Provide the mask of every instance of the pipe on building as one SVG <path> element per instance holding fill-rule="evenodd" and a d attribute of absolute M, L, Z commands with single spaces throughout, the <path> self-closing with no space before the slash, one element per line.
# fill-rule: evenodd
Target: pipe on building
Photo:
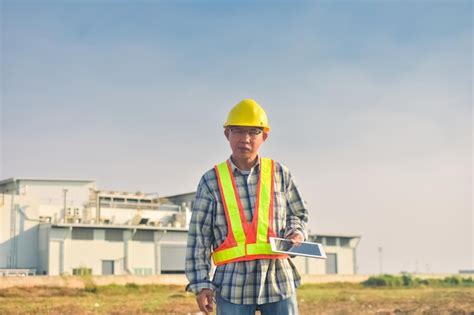
<path fill-rule="evenodd" d="M 66 246 L 66 240 L 70 238 L 72 234 L 72 227 L 71 225 L 68 229 L 68 231 L 64 238 L 60 242 L 60 255 L 59 270 L 59 274 L 62 275 L 63 275 L 65 271 L 64 268 L 65 264 L 65 260 L 66 254 L 65 256 Z"/>
<path fill-rule="evenodd" d="M 167 232 L 167 230 L 163 230 L 160 238 L 155 240 L 154 242 L 155 244 L 155 274 L 160 275 L 161 273 L 161 247 L 160 242 L 166 234 Z"/>
<path fill-rule="evenodd" d="M 133 272 L 130 270 L 129 265 L 129 242 L 133 237 L 136 233 L 137 229 L 135 228 L 130 232 L 132 232 L 129 238 L 127 238 L 124 242 L 124 269 L 129 275 L 133 275 Z"/>
<path fill-rule="evenodd" d="M 29 206 L 24 206 L 23 208 L 21 207 L 18 208 L 18 211 L 21 213 L 25 220 L 29 221 L 40 222 L 44 222 L 39 219 L 30 218 L 23 209 L 25 208 L 25 209 Z"/>
<path fill-rule="evenodd" d="M 17 181 L 13 180 L 14 189 L 11 193 L 11 197 L 10 226 L 10 236 L 11 242 L 9 258 L 9 268 L 16 268 L 16 255 L 18 243 L 16 235 L 16 214 L 14 201 L 14 197 L 16 193 L 17 189 Z"/>
<path fill-rule="evenodd" d="M 360 241 L 360 238 L 356 238 L 356 240 L 355 240 L 352 248 L 353 254 L 353 273 L 356 274 L 357 274 L 358 269 L 356 255 L 356 248 Z"/>
<path fill-rule="evenodd" d="M 100 224 L 100 200 L 99 191 L 96 190 L 95 192 L 96 196 L 96 224 Z"/>

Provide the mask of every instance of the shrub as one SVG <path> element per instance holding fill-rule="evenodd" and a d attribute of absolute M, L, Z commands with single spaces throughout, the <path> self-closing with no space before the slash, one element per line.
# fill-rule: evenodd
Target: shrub
<path fill-rule="evenodd" d="M 131 289 L 139 289 L 139 285 L 138 285 L 135 283 L 127 283 L 125 286 L 126 288 Z"/>
<path fill-rule="evenodd" d="M 472 277 L 468 277 L 470 278 L 463 278 L 462 280 L 463 284 L 466 284 L 471 286 L 474 285 L 474 281 L 473 281 Z"/>
<path fill-rule="evenodd" d="M 97 293 L 97 286 L 91 282 L 86 282 L 88 283 L 85 283 L 84 291 L 91 293 Z"/>
<path fill-rule="evenodd" d="M 401 277 L 403 285 L 404 286 L 412 286 L 415 282 L 411 275 L 409 274 L 403 274 Z"/>
<path fill-rule="evenodd" d="M 372 276 L 361 284 L 367 287 L 415 287 L 420 285 L 435 286 L 453 286 L 474 287 L 474 282 L 472 277 L 468 278 L 463 278 L 459 276 L 453 276 L 447 277 L 443 279 L 423 279 L 417 278 L 405 273 L 400 276 L 389 275 L 387 274 L 376 276 Z"/>
<path fill-rule="evenodd" d="M 455 286 L 459 285 L 462 281 L 463 280 L 459 277 L 453 276 L 449 277 L 445 277 L 442 281 L 442 283 L 451 285 L 455 285 Z"/>
<path fill-rule="evenodd" d="M 373 276 L 369 277 L 369 279 L 361 283 L 365 286 L 374 287 L 381 286 L 385 286 L 394 287 L 401 286 L 404 284 L 404 280 L 400 277 L 386 274 L 378 276 Z"/>

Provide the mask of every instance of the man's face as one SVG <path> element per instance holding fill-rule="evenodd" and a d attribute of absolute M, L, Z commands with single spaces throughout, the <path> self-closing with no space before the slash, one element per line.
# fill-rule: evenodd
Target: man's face
<path fill-rule="evenodd" d="M 230 126 L 225 129 L 225 135 L 229 142 L 234 156 L 235 158 L 250 159 L 255 158 L 258 153 L 259 148 L 262 143 L 267 139 L 268 134 L 264 132 L 261 128 L 253 127 Z"/>

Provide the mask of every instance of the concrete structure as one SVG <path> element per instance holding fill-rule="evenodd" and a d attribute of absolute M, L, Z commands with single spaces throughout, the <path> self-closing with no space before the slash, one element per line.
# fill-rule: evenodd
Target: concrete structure
<path fill-rule="evenodd" d="M 114 275 L 157 275 L 167 273 L 184 273 L 185 251 L 188 225 L 195 196 L 195 192 L 159 198 L 156 194 L 137 193 L 98 190 L 94 180 L 56 180 L 13 178 L 0 181 L 0 269 L 9 269 L 5 273 L 12 274 L 21 269 L 21 274 L 46 274 L 50 275 L 73 274 Z M 356 274 L 355 249 L 360 238 L 358 235 L 310 235 L 311 240 L 323 243 L 328 254 L 328 260 L 321 260 L 299 257 L 293 260 L 302 274 Z"/>
<path fill-rule="evenodd" d="M 49 274 L 53 275 L 78 273 L 107 274 L 131 274 L 140 275 L 183 272 L 187 230 L 186 225 L 190 212 L 188 208 L 161 202 L 156 195 L 148 195 L 140 192 L 134 193 L 97 190 L 94 180 L 54 180 L 9 178 L 0 182 L 0 268 L 34 270 L 38 274 Z"/>
<path fill-rule="evenodd" d="M 86 274 L 97 275 L 155 275 L 165 273 L 183 273 L 184 269 L 187 230 L 183 228 L 122 225 L 95 225 L 73 224 L 40 224 L 39 241 L 40 247 L 39 251 L 38 274 L 59 275 L 63 274 L 76 275 Z"/>
<path fill-rule="evenodd" d="M 325 234 L 319 234 L 317 235 L 309 235 L 309 241 L 321 243 L 326 251 L 327 259 L 319 259 L 304 257 L 295 257 L 293 260 L 301 274 L 337 274 L 352 275 L 357 274 L 356 249 L 361 237 L 357 235 Z"/>

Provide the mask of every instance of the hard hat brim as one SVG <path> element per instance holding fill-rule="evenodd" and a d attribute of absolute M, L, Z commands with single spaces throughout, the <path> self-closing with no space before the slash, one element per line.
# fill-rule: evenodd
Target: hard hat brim
<path fill-rule="evenodd" d="M 224 129 L 225 128 L 233 126 L 237 126 L 248 127 L 262 128 L 264 132 L 268 133 L 270 130 L 270 126 L 265 127 L 261 126 L 257 126 L 253 124 L 235 123 L 228 123 L 223 125 Z"/>

